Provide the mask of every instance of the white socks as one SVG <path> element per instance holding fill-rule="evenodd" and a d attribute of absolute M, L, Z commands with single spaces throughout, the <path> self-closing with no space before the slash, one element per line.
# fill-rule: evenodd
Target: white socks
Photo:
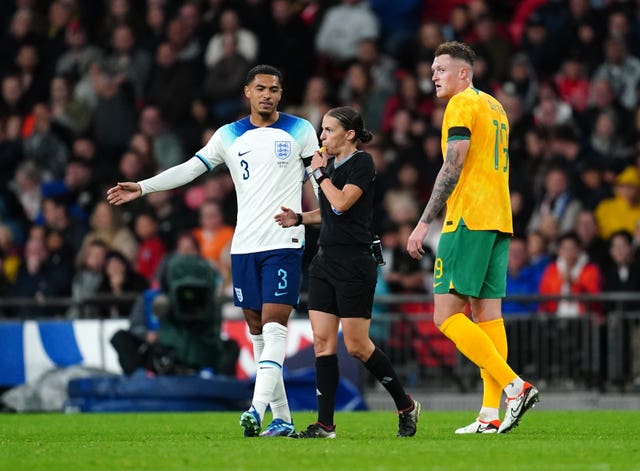
<path fill-rule="evenodd" d="M 267 407 L 270 403 L 274 419 L 278 418 L 290 423 L 291 417 L 282 376 L 282 367 L 285 356 L 287 327 L 275 322 L 269 322 L 263 326 L 263 335 L 251 335 L 254 351 L 254 357 L 258 367 L 257 371 L 252 404 L 262 421 Z"/>
<path fill-rule="evenodd" d="M 478 418 L 484 422 L 490 422 L 495 420 L 499 420 L 499 409 L 497 408 L 482 407 L 478 416 Z"/>
<path fill-rule="evenodd" d="M 506 393 L 507 398 L 513 398 L 517 396 L 521 392 L 524 385 L 524 381 L 519 377 L 517 377 L 507 385 L 504 389 L 505 395 Z"/>

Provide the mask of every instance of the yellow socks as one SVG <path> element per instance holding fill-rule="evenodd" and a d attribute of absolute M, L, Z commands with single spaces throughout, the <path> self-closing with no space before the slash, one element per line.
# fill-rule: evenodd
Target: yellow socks
<path fill-rule="evenodd" d="M 454 342 L 458 350 L 478 366 L 486 371 L 496 382 L 502 390 L 506 385 L 517 377 L 516 373 L 511 369 L 494 345 L 490 337 L 477 325 L 468 318 L 462 313 L 457 313 L 448 318 L 440 327 L 440 330 L 450 339 Z"/>
<path fill-rule="evenodd" d="M 503 318 L 497 319 L 485 322 L 480 322 L 476 324 L 491 340 L 494 346 L 502 358 L 506 361 L 507 359 L 508 347 L 506 333 Z M 502 389 L 493 377 L 483 368 L 480 369 L 484 386 L 483 390 L 484 392 L 482 405 L 483 407 L 499 409 L 502 395 Z"/>

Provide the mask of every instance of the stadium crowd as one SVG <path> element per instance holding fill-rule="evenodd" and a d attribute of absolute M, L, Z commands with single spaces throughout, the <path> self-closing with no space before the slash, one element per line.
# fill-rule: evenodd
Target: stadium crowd
<path fill-rule="evenodd" d="M 283 111 L 305 117 L 319 130 L 322 115 L 332 106 L 349 105 L 359 109 L 376 138 L 365 146 L 377 163 L 375 226 L 383 241 L 387 262 L 379 278 L 379 293 L 430 293 L 433 255 L 416 262 L 405 251 L 406 241 L 428 197 L 442 162 L 440 127 L 444 106 L 434 95 L 430 67 L 436 46 L 447 39 L 470 43 L 477 54 L 473 80 L 476 87 L 492 94 L 505 106 L 510 122 L 509 157 L 515 234 L 509 255 L 508 294 L 590 293 L 640 290 L 640 1 L 450 0 L 379 0 L 101 0 L 14 0 L 1 3 L 0 79 L 0 296 L 39 298 L 72 296 L 77 302 L 94 294 L 135 293 L 155 284 L 158 264 L 184 234 L 193 234 L 202 255 L 214 265 L 230 285 L 229 248 L 236 213 L 234 189 L 228 174 L 219 169 L 185 189 L 156 193 L 123 208 L 106 204 L 105 189 L 118 181 L 137 181 L 192 157 L 218 127 L 248 112 L 242 93 L 246 72 L 258 62 L 276 66 L 284 72 Z M 82 316 L 78 309 L 3 308 L 0 317 Z M 566 316 L 579 316 L 587 306 L 562 302 L 541 304 L 534 309 Z M 123 301 L 91 315 L 126 318 L 132 305 Z M 530 304 L 505 303 L 506 314 L 531 311 Z M 434 254 L 438 236 L 428 238 L 429 253 Z M 313 253 L 315 235 L 310 235 L 306 252 Z M 313 196 L 305 195 L 305 208 L 316 205 Z"/>

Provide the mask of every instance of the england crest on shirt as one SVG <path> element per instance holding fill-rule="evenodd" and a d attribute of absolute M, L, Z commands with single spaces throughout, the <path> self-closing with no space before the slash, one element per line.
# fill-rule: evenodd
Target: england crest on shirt
<path fill-rule="evenodd" d="M 291 145 L 291 141 L 275 141 L 275 154 L 278 159 L 284 160 L 288 158 L 291 154 L 292 147 Z"/>

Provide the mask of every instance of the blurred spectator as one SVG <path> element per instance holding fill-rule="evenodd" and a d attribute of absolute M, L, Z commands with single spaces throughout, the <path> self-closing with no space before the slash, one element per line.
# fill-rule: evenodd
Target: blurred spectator
<path fill-rule="evenodd" d="M 347 69 L 341 84 L 338 96 L 340 103 L 354 107 L 359 110 L 365 121 L 369 130 L 374 133 L 379 131 L 382 125 L 382 121 L 381 117 L 389 94 L 375 86 L 375 84 L 369 70 L 362 64 L 358 62 L 353 62 Z"/>
<path fill-rule="evenodd" d="M 208 66 L 204 81 L 204 91 L 206 95 L 212 102 L 212 114 L 218 123 L 227 122 L 236 118 L 244 108 L 244 98 L 243 91 L 247 74 L 252 64 L 237 50 L 236 37 L 232 32 L 222 34 L 222 41 L 223 53 L 219 60 Z"/>
<path fill-rule="evenodd" d="M 49 255 L 45 246 L 44 239 L 31 237 L 25 245 L 23 261 L 20 266 L 16 280 L 9 290 L 9 297 L 17 297 L 30 298 L 36 301 L 44 302 L 47 297 L 62 296 L 66 293 L 60 293 L 59 275 L 52 269 L 48 262 Z M 8 310 L 8 315 L 27 319 L 52 316 L 58 313 L 59 308 L 24 305 Z"/>
<path fill-rule="evenodd" d="M 141 30 L 140 21 L 140 15 L 138 15 L 131 0 L 108 0 L 104 2 L 107 6 L 107 10 L 102 19 L 102 23 L 98 28 L 98 40 L 102 48 L 107 48 L 112 37 L 112 33 L 119 25 L 130 25 L 136 33 Z"/>
<path fill-rule="evenodd" d="M 316 130 L 320 130 L 323 116 L 332 106 L 331 102 L 329 86 L 325 78 L 316 75 L 307 80 L 302 102 L 298 105 L 289 106 L 284 109 L 288 113 L 296 115 L 306 119 L 313 125 Z"/>
<path fill-rule="evenodd" d="M 637 223 L 640 219 L 640 174 L 637 168 L 629 166 L 618 175 L 615 180 L 614 193 L 614 197 L 606 199 L 599 203 L 595 210 L 595 215 L 598 222 L 601 237 L 606 240 L 616 231 L 621 230 L 634 231 Z"/>
<path fill-rule="evenodd" d="M 551 130 L 554 126 L 561 125 L 569 125 L 573 124 L 573 112 L 571 106 L 560 99 L 557 88 L 552 81 L 544 81 L 539 84 L 538 93 L 538 101 L 533 110 L 533 114 L 536 126 Z"/>
<path fill-rule="evenodd" d="M 72 204 L 72 208 L 78 208 L 79 214 L 84 220 L 88 221 L 97 201 L 103 196 L 100 187 L 96 185 L 92 163 L 81 157 L 74 157 L 68 162 L 64 179 L 64 185 L 71 198 Z"/>
<path fill-rule="evenodd" d="M 511 63 L 508 81 L 506 84 L 514 84 L 508 86 L 510 94 L 512 92 L 511 87 L 513 87 L 513 91 L 519 96 L 522 101 L 523 110 L 526 112 L 532 111 L 538 95 L 538 78 L 535 70 L 532 65 L 530 60 L 526 54 L 522 53 L 517 53 L 511 57 Z"/>
<path fill-rule="evenodd" d="M 609 261 L 609 257 L 607 243 L 599 235 L 598 225 L 593 212 L 589 210 L 584 209 L 579 212 L 575 226 L 575 232 L 580 241 L 581 245 L 591 261 L 595 263 L 601 268 L 607 265 Z"/>
<path fill-rule="evenodd" d="M 413 57 L 411 63 L 417 64 L 424 62 L 431 64 L 434 58 L 436 50 L 441 43 L 445 42 L 445 32 L 448 26 L 449 25 L 442 25 L 434 21 L 426 21 L 420 25 L 415 41 L 416 41 L 416 45 L 411 49 L 415 50 L 415 57 Z M 429 66 L 429 70 L 431 70 L 431 66 Z"/>
<path fill-rule="evenodd" d="M 464 42 L 466 42 L 469 36 L 472 26 L 472 21 L 470 15 L 469 8 L 466 3 L 456 3 L 450 10 L 448 21 L 443 24 L 443 31 L 445 40 L 449 41 L 454 40 Z"/>
<path fill-rule="evenodd" d="M 69 197 L 66 195 L 51 195 L 43 198 L 42 205 L 43 224 L 45 228 L 58 231 L 64 238 L 66 244 L 74 254 L 78 253 L 85 237 L 89 231 L 88 223 L 70 213 L 69 208 Z"/>
<path fill-rule="evenodd" d="M 506 37 L 502 35 L 492 15 L 488 14 L 483 14 L 475 19 L 474 28 L 474 39 L 469 43 L 474 49 L 484 51 L 484 55 L 488 63 L 488 75 L 497 80 L 504 80 L 507 78 L 511 52 L 511 47 Z M 538 70 L 537 65 L 534 61 L 534 67 Z M 476 82 L 474 75 L 474 86 Z M 531 59 L 532 54 L 528 54 Z"/>
<path fill-rule="evenodd" d="M 609 246 L 610 262 L 603 266 L 604 283 L 603 287 L 604 291 L 613 292 L 619 291 L 630 292 L 640 292 L 640 261 L 635 258 L 632 234 L 625 230 L 613 232 L 609 240 Z M 620 302 L 613 302 L 609 307 L 612 309 L 620 309 L 636 311 L 640 308 L 640 303 Z"/>
<path fill-rule="evenodd" d="M 44 180 L 59 179 L 63 178 L 66 165 L 69 155 L 69 150 L 66 144 L 54 130 L 52 123 L 51 109 L 44 103 L 37 103 L 33 109 L 33 126 L 31 134 L 24 139 L 24 153 L 26 158 L 31 159 L 37 164 Z"/>
<path fill-rule="evenodd" d="M 90 231 L 85 237 L 82 244 L 83 249 L 95 240 L 100 240 L 105 243 L 110 250 L 118 250 L 131 264 L 134 261 L 137 253 L 138 244 L 133 233 L 122 221 L 120 209 L 107 203 L 105 199 L 97 203 L 90 218 Z"/>
<path fill-rule="evenodd" d="M 396 61 L 386 54 L 381 52 L 378 48 L 376 41 L 372 39 L 364 39 L 359 43 L 357 51 L 356 61 L 365 66 L 371 76 L 374 87 L 387 93 L 391 93 L 395 91 L 395 79 Z"/>
<path fill-rule="evenodd" d="M 543 79 L 550 78 L 557 71 L 561 61 L 563 49 L 554 46 L 554 36 L 550 32 L 545 23 L 542 17 L 539 13 L 533 13 L 527 20 L 520 45 L 521 49 L 529 58 L 533 67 Z"/>
<path fill-rule="evenodd" d="M 601 292 L 601 272 L 597 265 L 589 261 L 588 255 L 584 252 L 579 240 L 575 233 L 568 233 L 561 236 L 558 242 L 557 259 L 548 265 L 542 276 L 538 292 L 543 295 L 596 294 Z M 554 314 L 559 317 L 576 317 L 583 314 L 587 311 L 586 303 L 569 300 L 562 300 L 558 301 L 549 301 L 541 303 L 540 308 L 542 312 Z"/>
<path fill-rule="evenodd" d="M 396 113 L 400 109 L 404 109 L 412 113 L 414 117 L 426 119 L 431 113 L 433 109 L 433 98 L 422 93 L 419 87 L 416 76 L 412 73 L 404 71 L 399 71 L 397 75 L 397 88 L 395 93 L 385 103 L 382 120 L 382 132 L 387 133 L 391 132 L 392 122 Z"/>
<path fill-rule="evenodd" d="M 135 97 L 135 91 L 132 84 L 128 82 L 123 74 L 115 74 L 95 64 L 90 67 L 91 83 L 97 99 L 94 114 L 94 121 L 93 125 L 95 141 L 100 155 L 107 161 L 114 161 L 127 146 L 130 139 L 136 128 Z"/>
<path fill-rule="evenodd" d="M 96 294 L 106 295 L 110 295 L 114 297 L 112 302 L 101 307 L 101 311 L 102 317 L 127 317 L 134 303 L 133 299 L 129 300 L 122 296 L 124 293 L 130 295 L 140 293 L 148 287 L 148 284 L 144 277 L 135 271 L 130 263 L 119 251 L 111 250 L 106 255 L 103 278 Z"/>
<path fill-rule="evenodd" d="M 136 46 L 136 37 L 132 28 L 125 24 L 120 24 L 114 28 L 111 37 L 111 44 L 112 52 L 103 59 L 103 67 L 115 76 L 124 76 L 122 77 L 134 87 L 136 99 L 141 100 L 144 95 L 144 89 L 150 72 L 152 60 L 148 52 Z"/>
<path fill-rule="evenodd" d="M 154 173 L 150 170 L 155 167 L 155 161 L 153 167 L 149 167 L 147 160 L 137 152 L 130 150 L 123 153 L 118 164 L 117 181 L 136 181 L 147 178 Z"/>
<path fill-rule="evenodd" d="M 165 36 L 166 16 L 163 6 L 159 3 L 151 3 L 147 2 L 147 4 L 145 20 L 139 40 L 139 46 L 151 54 L 155 53 L 158 46 L 161 42 L 166 40 Z"/>
<path fill-rule="evenodd" d="M 358 46 L 363 39 L 378 39 L 380 35 L 380 29 L 379 20 L 370 8 L 367 2 L 362 0 L 342 0 L 338 3 L 328 8 L 321 20 L 315 40 L 315 45 L 320 63 L 320 72 L 328 75 L 330 80 L 336 77 L 336 72 L 342 71 L 347 63 L 356 58 Z"/>
<path fill-rule="evenodd" d="M 551 239 L 574 228 L 577 216 L 581 208 L 581 202 L 570 193 L 566 170 L 560 166 L 554 166 L 547 171 L 545 177 L 545 190 L 541 199 L 534 207 L 533 213 L 527 228 L 529 232 L 538 230 L 542 231 L 544 235 Z"/>
<path fill-rule="evenodd" d="M 155 62 L 151 71 L 145 94 L 147 102 L 157 105 L 162 113 L 172 125 L 178 125 L 186 120 L 190 114 L 191 99 L 200 85 L 200 73 L 198 68 L 193 62 L 179 61 L 176 52 L 168 42 L 164 42 L 158 45 L 155 55 Z M 221 86 L 227 86 L 223 82 Z"/>
<path fill-rule="evenodd" d="M 159 171 L 163 170 L 183 162 L 185 158 L 181 143 L 175 134 L 169 130 L 158 106 L 152 105 L 147 105 L 140 111 L 139 126 L 140 131 L 151 140 L 154 159 Z"/>
<path fill-rule="evenodd" d="M 6 31 L 2 31 L 0 38 L 0 75 L 4 75 L 13 63 L 15 56 L 21 45 L 26 43 L 35 44 L 40 40 L 39 36 L 36 31 L 34 13 L 29 7 L 18 7 L 13 14 Z"/>
<path fill-rule="evenodd" d="M 78 256 L 78 261 L 75 272 L 71 281 L 71 296 L 73 304 L 67 309 L 66 318 L 73 319 L 99 316 L 99 309 L 95 306 L 87 305 L 83 305 L 84 301 L 96 294 L 104 278 L 104 267 L 108 250 L 107 245 L 101 240 L 95 239 L 82 249 Z"/>
<path fill-rule="evenodd" d="M 179 194 L 175 194 L 169 191 L 158 191 L 147 195 L 146 201 L 158 222 L 159 226 L 159 230 L 158 234 L 167 249 L 172 250 L 175 246 L 179 234 L 189 228 L 195 227 L 196 223 L 196 218 L 194 212 L 190 211 L 184 204 Z"/>
<path fill-rule="evenodd" d="M 610 36 L 620 37 L 624 40 L 630 52 L 636 56 L 640 53 L 639 45 L 637 44 L 638 34 L 637 28 L 632 29 L 630 17 L 633 18 L 633 11 L 626 5 L 618 3 L 617 5 L 612 5 L 608 12 L 608 17 L 606 21 L 607 35 Z"/>
<path fill-rule="evenodd" d="M 139 214 L 135 217 L 134 224 L 134 231 L 139 241 L 135 265 L 135 270 L 144 277 L 151 284 L 156 274 L 159 265 L 166 252 L 166 248 L 159 235 L 159 225 L 154 213 L 147 211 Z"/>
<path fill-rule="evenodd" d="M 48 81 L 50 77 L 44 69 L 41 58 L 41 54 L 36 44 L 25 43 L 21 45 L 16 54 L 15 61 L 15 72 L 19 77 L 22 90 L 21 98 L 23 99 L 26 106 L 32 106 L 37 103 L 46 100 L 48 95 Z"/>
<path fill-rule="evenodd" d="M 20 78 L 16 73 L 8 73 L 2 77 L 1 86 L 0 109 L 0 116 L 16 115 L 22 117 L 26 114 L 27 108 L 24 97 L 23 98 L 24 92 Z"/>
<path fill-rule="evenodd" d="M 584 65 L 586 74 L 591 77 L 596 69 L 602 62 L 603 58 L 602 43 L 602 32 L 599 24 L 597 18 L 583 18 L 577 22 L 570 43 L 570 52 Z"/>
<path fill-rule="evenodd" d="M 0 223 L 0 253 L 2 257 L 2 265 L 0 268 L 0 272 L 6 285 L 5 288 L 14 283 L 16 279 L 21 262 L 20 254 L 18 246 L 14 243 L 14 238 L 13 233 L 9 227 L 4 223 Z M 6 290 L 1 294 L 6 295 Z"/>
<path fill-rule="evenodd" d="M 201 148 L 208 140 L 203 140 L 203 134 L 207 131 L 215 128 L 210 105 L 202 94 L 197 94 L 190 103 L 189 114 L 187 119 L 180 125 L 176 127 L 176 132 L 179 133 L 181 139 L 184 144 L 184 148 L 189 151 Z"/>
<path fill-rule="evenodd" d="M 606 79 L 592 79 L 590 87 L 590 92 L 588 105 L 585 111 L 578 116 L 578 123 L 581 127 L 584 135 L 589 135 L 595 126 L 598 116 L 603 112 L 614 112 L 623 134 L 628 132 L 629 127 L 632 123 L 630 112 L 621 105 L 615 96 L 610 82 Z"/>
<path fill-rule="evenodd" d="M 380 25 L 380 41 L 383 51 L 388 54 L 397 57 L 405 53 L 407 49 L 416 35 L 419 27 L 423 8 L 423 4 L 422 0 L 395 0 L 392 8 L 389 8 L 389 3 L 385 0 L 369 0 L 370 7 L 377 17 Z"/>
<path fill-rule="evenodd" d="M 527 248 L 527 253 L 530 267 L 537 272 L 537 276 L 540 278 L 547 266 L 551 261 L 549 246 L 549 242 L 541 232 L 537 231 L 534 231 L 527 234 L 526 238 Z"/>
<path fill-rule="evenodd" d="M 559 162 L 566 167 L 567 175 L 569 179 L 569 187 L 574 191 L 581 167 L 584 162 L 595 159 L 582 144 L 583 140 L 576 125 L 570 123 L 554 126 L 550 129 L 549 150 L 554 160 L 559 159 Z"/>
<path fill-rule="evenodd" d="M 155 172 L 156 168 L 155 158 L 154 156 L 152 139 L 147 135 L 141 132 L 136 132 L 131 137 L 129 144 L 129 150 L 137 154 L 140 158 L 144 168 L 144 172 Z"/>
<path fill-rule="evenodd" d="M 473 67 L 473 78 L 474 88 L 493 94 L 499 83 L 499 82 L 495 80 L 492 70 L 491 57 L 490 59 L 489 52 L 479 43 L 474 45 L 476 56 Z"/>
<path fill-rule="evenodd" d="M 223 270 L 222 263 L 223 253 L 229 249 L 234 232 L 234 228 L 224 223 L 222 208 L 219 202 L 212 200 L 207 200 L 200 206 L 199 215 L 199 226 L 193 230 L 193 234 L 198 242 L 200 249 L 200 255 L 207 260 L 226 278 L 226 275 L 231 275 Z"/>
<path fill-rule="evenodd" d="M 172 47 L 176 53 L 178 61 L 190 63 L 197 65 L 201 62 L 201 58 L 203 53 L 202 46 L 197 39 L 192 35 L 196 32 L 191 28 L 187 28 L 187 21 L 181 15 L 170 20 L 169 21 L 166 28 L 166 35 L 167 41 Z M 191 9 L 190 4 L 187 8 Z"/>
<path fill-rule="evenodd" d="M 50 103 L 53 124 L 60 126 L 65 132 L 67 138 L 75 137 L 82 134 L 87 131 L 92 119 L 91 111 L 86 104 L 71 95 L 68 81 L 65 77 L 59 76 L 53 78 L 50 83 Z"/>
<path fill-rule="evenodd" d="M 615 113 L 613 110 L 603 110 L 598 113 L 589 138 L 589 143 L 590 153 L 606 166 L 616 166 L 614 162 L 625 162 L 626 158 L 632 155 L 633 149 L 626 143 Z"/>
<path fill-rule="evenodd" d="M 23 159 L 23 151 L 20 133 L 20 129 L 22 121 L 20 117 L 15 114 L 4 119 L 0 118 L 0 186 L 6 188 L 13 177 L 18 166 Z"/>
<path fill-rule="evenodd" d="M 528 180 L 530 173 L 527 167 L 530 163 L 526 157 L 525 138 L 527 131 L 533 127 L 533 118 L 530 112 L 526 110 L 521 96 L 517 92 L 513 82 L 507 82 L 496 91 L 495 96 L 502 105 L 507 115 L 509 122 L 510 185 L 511 188 L 516 188 L 525 194 L 532 193 L 532 188 Z"/>
<path fill-rule="evenodd" d="M 425 247 L 425 253 L 421 260 L 416 260 L 409 256 L 405 248 L 407 240 L 413 228 L 412 224 L 404 223 L 397 226 L 391 231 L 385 231 L 383 244 L 386 248 L 387 264 L 383 269 L 383 276 L 392 294 L 414 294 L 431 292 L 431 274 L 435 256 L 429 247 Z"/>
<path fill-rule="evenodd" d="M 199 0 L 185 0 L 178 10 L 178 17 L 181 21 L 182 25 L 187 37 L 191 39 L 190 43 L 195 42 L 196 45 L 188 47 L 194 50 L 197 44 L 198 51 L 195 57 L 199 62 L 202 62 L 202 55 L 209 39 L 210 34 L 203 23 L 202 10 L 201 6 L 203 2 Z M 184 56 L 181 60 L 187 60 Z"/>
<path fill-rule="evenodd" d="M 627 46 L 623 38 L 616 36 L 609 36 L 604 43 L 604 62 L 594 71 L 593 80 L 607 80 L 611 85 L 615 96 L 619 99 L 621 104 L 629 110 L 631 110 L 637 105 L 637 88 L 640 81 L 640 59 L 628 53 Z"/>
<path fill-rule="evenodd" d="M 221 13 L 219 23 L 219 31 L 211 37 L 206 49 L 204 59 L 206 67 L 210 68 L 222 58 L 224 49 L 223 44 L 223 38 L 226 32 L 236 36 L 237 51 L 251 64 L 255 63 L 258 56 L 259 47 L 256 35 L 251 31 L 242 27 L 238 13 L 232 9 L 226 9 Z"/>
<path fill-rule="evenodd" d="M 542 272 L 534 266 L 529 263 L 526 238 L 516 235 L 510 241 L 508 256 L 508 261 L 506 285 L 506 293 L 507 297 L 514 295 L 537 295 Z M 535 312 L 537 308 L 535 303 L 506 300 L 502 302 L 502 311 L 506 314 L 527 314 Z"/>
<path fill-rule="evenodd" d="M 55 73 L 63 76 L 72 82 L 76 82 L 88 73 L 90 65 L 101 60 L 103 55 L 102 50 L 89 42 L 86 28 L 77 20 L 72 20 L 65 31 L 66 51 L 61 55 L 56 64 Z"/>
<path fill-rule="evenodd" d="M 578 164 L 578 178 L 574 185 L 576 197 L 582 202 L 584 208 L 593 212 L 601 201 L 612 196 L 611 187 L 604 181 L 603 174 L 603 166 L 599 163 L 594 161 L 593 158 L 587 158 Z"/>
<path fill-rule="evenodd" d="M 70 293 L 71 280 L 73 275 L 73 262 L 74 254 L 69 243 L 60 230 L 46 227 L 44 235 L 45 246 L 49 255 L 48 260 L 50 267 L 56 274 L 57 291 L 63 296 L 68 296 Z"/>
<path fill-rule="evenodd" d="M 31 160 L 25 160 L 20 164 L 16 170 L 14 178 L 10 184 L 10 188 L 18 199 L 26 216 L 29 221 L 35 221 L 40 213 L 42 196 L 40 187 L 41 183 L 41 174 L 36 164 Z"/>
<path fill-rule="evenodd" d="M 585 110 L 588 102 L 590 82 L 588 77 L 585 73 L 583 65 L 574 55 L 567 58 L 563 61 L 559 71 L 554 78 L 561 99 L 572 106 L 574 112 L 579 113 Z"/>
<path fill-rule="evenodd" d="M 313 50 L 313 33 L 303 22 L 298 12 L 295 3 L 290 0 L 272 0 L 270 8 L 270 15 L 264 28 L 260 30 L 259 38 L 260 46 L 258 58 L 259 63 L 269 64 L 278 68 L 282 72 L 287 84 L 286 99 L 286 104 L 299 104 L 302 99 L 306 84 L 313 71 L 313 55 L 309 52 Z"/>

